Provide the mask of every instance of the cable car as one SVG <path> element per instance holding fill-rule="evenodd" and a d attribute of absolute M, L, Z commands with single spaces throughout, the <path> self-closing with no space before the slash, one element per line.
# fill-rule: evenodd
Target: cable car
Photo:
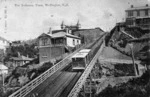
<path fill-rule="evenodd" d="M 87 66 L 89 63 L 89 55 L 90 49 L 85 49 L 81 50 L 73 56 L 72 57 L 72 70 L 84 70 Z"/>

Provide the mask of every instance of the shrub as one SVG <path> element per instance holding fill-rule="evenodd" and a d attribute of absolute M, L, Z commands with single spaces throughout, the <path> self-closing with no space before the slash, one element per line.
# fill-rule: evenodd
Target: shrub
<path fill-rule="evenodd" d="M 40 74 L 47 70 L 54 65 L 50 62 L 46 62 L 48 63 L 44 63 L 38 70 L 38 74 L 39 72 Z"/>
<path fill-rule="evenodd" d="M 117 86 L 113 87 L 109 86 L 100 93 L 97 95 L 95 96 L 98 97 L 149 97 L 150 95 L 150 91 L 149 93 L 150 89 L 150 71 L 146 71 L 140 78 L 134 78 L 130 80 L 126 83 L 124 83 L 119 86 Z"/>

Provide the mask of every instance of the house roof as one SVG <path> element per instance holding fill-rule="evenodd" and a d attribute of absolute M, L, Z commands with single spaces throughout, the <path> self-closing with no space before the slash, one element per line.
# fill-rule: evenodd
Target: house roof
<path fill-rule="evenodd" d="M 23 56 L 19 56 L 21 57 L 13 57 L 10 59 L 17 61 L 30 61 L 34 59 Z"/>
<path fill-rule="evenodd" d="M 2 64 L 0 64 L 0 70 L 7 70 L 8 68 L 8 67 Z"/>
<path fill-rule="evenodd" d="M 57 33 L 52 34 L 52 38 L 65 37 L 66 35 L 66 33 L 62 31 Z"/>
<path fill-rule="evenodd" d="M 53 38 L 66 37 L 79 38 L 81 37 L 79 37 L 71 34 L 67 34 L 66 32 L 60 31 L 62 32 L 55 33 L 51 35 L 52 37 Z"/>
<path fill-rule="evenodd" d="M 80 37 L 74 35 L 68 34 L 65 35 L 68 37 L 76 38 L 80 39 Z"/>
<path fill-rule="evenodd" d="M 141 7 L 137 7 L 129 8 L 125 11 L 135 10 L 139 10 L 150 9 L 150 6 L 143 6 Z"/>
<path fill-rule="evenodd" d="M 53 29 L 52 34 L 60 32 L 64 32 L 66 30 L 54 30 Z"/>
<path fill-rule="evenodd" d="M 65 37 L 69 37 L 76 38 L 80 39 L 80 37 L 74 35 L 68 34 L 65 32 L 61 31 L 56 33 L 50 34 L 44 33 L 39 36 L 40 37 L 47 35 L 48 36 L 52 38 L 56 38 Z"/>

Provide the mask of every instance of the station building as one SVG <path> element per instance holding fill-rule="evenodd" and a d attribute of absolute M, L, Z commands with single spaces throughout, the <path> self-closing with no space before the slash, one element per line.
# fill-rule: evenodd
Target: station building
<path fill-rule="evenodd" d="M 50 28 L 48 33 L 44 33 L 39 36 L 38 38 L 39 54 L 40 63 L 42 62 L 46 62 L 54 58 L 61 56 L 66 53 L 69 52 L 70 52 L 70 48 L 75 48 L 75 47 L 80 45 L 81 43 L 81 38 L 77 36 L 73 35 L 72 34 L 72 29 L 70 27 L 66 27 L 61 30 L 56 30 L 52 31 L 51 28 Z"/>

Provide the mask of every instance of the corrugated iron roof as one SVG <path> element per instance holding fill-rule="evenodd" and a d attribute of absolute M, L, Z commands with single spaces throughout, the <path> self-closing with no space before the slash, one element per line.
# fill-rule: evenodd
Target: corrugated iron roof
<path fill-rule="evenodd" d="M 46 35 L 52 38 L 67 37 L 71 37 L 80 39 L 81 38 L 75 35 L 73 35 L 62 31 L 60 32 L 59 32 L 51 34 L 44 33 L 39 36 L 40 37 Z"/>
<path fill-rule="evenodd" d="M 66 36 L 66 32 L 61 32 L 63 31 L 56 33 L 52 34 L 52 38 L 65 37 Z"/>

